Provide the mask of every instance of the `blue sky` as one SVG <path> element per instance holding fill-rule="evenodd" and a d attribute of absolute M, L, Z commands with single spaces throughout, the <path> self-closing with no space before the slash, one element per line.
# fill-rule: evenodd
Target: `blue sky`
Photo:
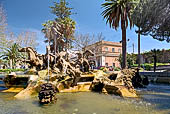
<path fill-rule="evenodd" d="M 50 13 L 50 9 L 49 6 L 52 6 L 54 1 L 60 1 L 58 0 L 0 0 L 3 4 L 7 14 L 8 24 L 10 30 L 16 33 L 26 30 L 37 32 L 39 45 L 37 48 L 39 53 L 45 53 L 45 43 L 43 43 L 44 39 L 44 36 L 42 32 L 41 34 L 42 25 L 45 21 L 54 19 L 54 15 Z M 76 28 L 76 32 L 79 33 L 87 34 L 87 33 L 91 34 L 95 34 L 100 33 L 102 32 L 107 41 L 111 41 L 118 42 L 121 40 L 121 29 L 115 30 L 110 28 L 106 25 L 105 21 L 101 15 L 102 10 L 101 5 L 104 1 L 105 0 L 67 0 L 70 4 L 71 7 L 75 9 L 72 11 L 78 14 L 72 15 L 72 17 L 76 22 L 77 23 Z M 169 43 L 157 41 L 149 36 L 141 36 L 141 51 L 148 51 L 155 48 L 158 49 L 169 49 L 170 45 Z M 135 46 L 135 51 L 137 54 L 137 35 L 135 32 L 135 26 L 131 31 L 128 27 L 127 32 L 127 36 L 130 40 L 128 43 L 128 52 L 132 52 L 132 45 L 134 42 Z"/>

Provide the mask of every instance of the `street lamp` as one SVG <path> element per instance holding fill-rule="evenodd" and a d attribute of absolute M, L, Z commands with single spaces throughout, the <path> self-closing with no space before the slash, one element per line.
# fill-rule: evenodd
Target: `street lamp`
<path fill-rule="evenodd" d="M 126 42 L 129 42 L 131 40 L 129 39 L 128 38 Z M 122 43 L 122 39 L 121 41 L 118 42 Z"/>
<path fill-rule="evenodd" d="M 128 42 L 131 40 L 129 38 L 125 41 Z M 121 41 L 118 42 L 122 43 L 122 39 Z M 128 44 L 128 43 L 126 45 L 127 48 Z"/>

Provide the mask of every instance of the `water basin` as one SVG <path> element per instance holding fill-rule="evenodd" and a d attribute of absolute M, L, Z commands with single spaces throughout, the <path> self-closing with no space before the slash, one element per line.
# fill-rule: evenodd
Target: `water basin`
<path fill-rule="evenodd" d="M 150 84 L 147 89 L 139 89 L 138 91 L 141 97 L 142 98 L 135 99 L 131 99 L 127 98 L 125 99 L 118 96 L 112 95 L 107 95 L 96 93 L 91 92 L 69 93 L 60 93 L 57 95 L 58 99 L 55 103 L 47 105 L 40 105 L 37 97 L 25 100 L 18 100 L 12 97 L 17 93 L 4 93 L 0 92 L 0 114 L 166 114 L 170 113 L 170 90 L 169 85 L 161 85 L 155 84 L 157 85 Z"/>

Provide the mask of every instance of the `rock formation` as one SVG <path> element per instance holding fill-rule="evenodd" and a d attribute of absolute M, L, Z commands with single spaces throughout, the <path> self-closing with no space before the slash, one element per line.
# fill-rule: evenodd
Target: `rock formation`
<path fill-rule="evenodd" d="M 108 74 L 101 72 L 103 71 L 98 71 L 96 74 L 95 79 L 93 81 L 92 90 L 102 92 L 109 94 L 113 94 L 122 96 L 123 97 L 137 97 L 136 93 L 132 84 L 132 77 L 134 76 L 135 72 L 134 70 L 129 69 L 125 69 L 119 72 L 115 72 L 111 74 L 108 77 Z"/>

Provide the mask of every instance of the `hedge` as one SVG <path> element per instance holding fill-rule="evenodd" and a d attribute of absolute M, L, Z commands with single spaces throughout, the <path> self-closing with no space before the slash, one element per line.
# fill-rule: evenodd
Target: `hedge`
<path fill-rule="evenodd" d="M 20 71 L 25 71 L 25 69 L 0 69 L 0 72 L 6 72 L 7 73 Z"/>
<path fill-rule="evenodd" d="M 146 64 L 141 64 L 141 68 L 144 68 L 146 70 L 152 70 L 150 69 L 154 67 L 154 63 L 148 64 L 150 63 L 144 63 Z M 157 66 L 166 65 L 168 65 L 168 63 L 156 63 Z M 138 67 L 138 64 L 134 64 L 134 65 L 131 66 L 133 67 Z"/>

